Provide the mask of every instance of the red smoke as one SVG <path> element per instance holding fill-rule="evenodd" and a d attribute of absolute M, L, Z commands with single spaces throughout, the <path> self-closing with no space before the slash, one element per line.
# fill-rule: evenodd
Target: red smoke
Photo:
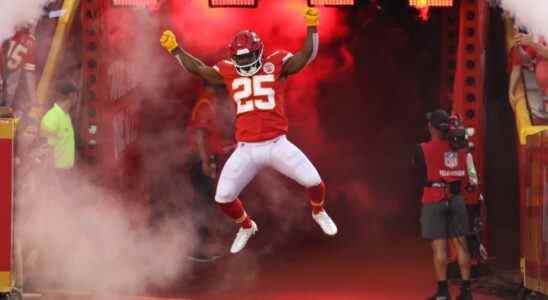
<path fill-rule="evenodd" d="M 208 8 L 207 1 L 201 0 L 171 1 L 170 6 L 171 29 L 176 33 L 180 46 L 209 65 L 227 57 L 226 47 L 237 32 L 246 29 L 255 30 L 264 42 L 266 56 L 276 50 L 285 50 L 295 53 L 302 47 L 306 36 L 306 27 L 303 16 L 306 0 L 272 0 L 260 1 L 258 8 L 252 9 L 218 8 Z M 329 165 L 334 162 L 321 163 L 323 158 L 336 150 L 338 146 L 328 142 L 327 133 L 327 123 L 320 118 L 319 104 L 327 101 L 334 106 L 339 105 L 331 100 L 344 100 L 330 98 L 321 91 L 329 83 L 339 82 L 349 78 L 346 74 L 354 70 L 354 57 L 349 49 L 351 44 L 348 38 L 351 32 L 348 22 L 347 14 L 342 10 L 334 8 L 320 8 L 320 48 L 316 60 L 297 74 L 290 77 L 286 86 L 286 110 L 290 122 L 289 138 L 299 146 L 316 165 L 328 182 Z M 242 197 L 251 213 L 258 213 L 268 207 L 271 213 L 279 214 L 279 219 L 284 220 L 285 229 L 290 227 L 304 216 L 300 213 L 280 213 L 285 211 L 280 207 L 290 207 L 289 211 L 302 211 L 306 197 L 296 192 L 302 190 L 294 185 L 286 186 L 284 181 L 276 181 L 278 177 L 266 176 L 264 181 L 260 178 L 250 185 L 259 188 L 256 194 L 252 188 Z M 270 242 L 286 239 L 286 230 L 281 230 L 282 234 L 275 238 L 271 238 Z M 302 202 L 286 200 L 299 197 Z M 265 201 L 246 201 L 250 199 L 265 199 Z M 340 168 L 333 171 L 338 173 Z"/>
<path fill-rule="evenodd" d="M 306 1 L 302 0 L 268 1 L 261 1 L 257 9 L 233 8 L 209 8 L 207 2 L 202 0 L 172 1 L 171 6 L 173 30 L 176 34 L 181 45 L 194 55 L 212 65 L 227 56 L 226 47 L 236 33 L 245 29 L 255 30 L 264 41 L 266 55 L 278 49 L 288 50 L 294 53 L 298 51 L 303 44 L 306 34 L 306 28 L 303 18 L 303 11 L 306 6 Z M 336 74 L 353 66 L 353 59 L 344 47 L 331 45 L 349 34 L 349 30 L 344 21 L 345 14 L 341 11 L 333 8 L 320 8 L 321 22 L 319 29 L 320 35 L 320 51 L 316 60 L 299 74 L 292 77 L 288 82 L 286 94 L 290 119 L 295 119 L 297 123 L 293 122 L 294 127 L 303 127 L 317 131 L 319 123 L 315 104 L 318 96 L 318 87 L 323 79 L 337 78 Z M 320 132 L 311 132 L 307 136 L 307 141 L 314 137 L 320 138 Z"/>
<path fill-rule="evenodd" d="M 307 1 L 301 0 L 271 1 L 262 1 L 257 9 L 219 8 L 209 8 L 207 2 L 202 0 L 189 0 L 185 1 L 172 1 L 171 5 L 173 29 L 184 46 L 202 56 L 208 56 L 216 54 L 228 44 L 233 36 L 238 32 L 245 29 L 255 30 L 263 39 L 268 50 L 273 50 L 280 47 L 293 51 L 298 50 L 302 44 L 306 29 L 302 15 Z M 321 21 L 320 32 L 324 43 L 347 33 L 347 29 L 342 25 L 343 15 L 337 9 L 321 9 Z"/>

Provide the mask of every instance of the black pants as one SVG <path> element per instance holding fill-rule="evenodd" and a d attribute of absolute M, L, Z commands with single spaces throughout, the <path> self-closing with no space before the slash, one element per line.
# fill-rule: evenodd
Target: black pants
<path fill-rule="evenodd" d="M 194 190 L 194 195 L 191 206 L 192 214 L 195 218 L 195 222 L 201 242 L 207 241 L 211 234 L 208 226 L 209 222 L 212 222 L 209 217 L 212 210 L 216 209 L 214 197 L 215 195 L 215 180 L 205 175 L 202 170 L 202 162 L 199 159 L 191 164 L 189 172 L 190 181 Z"/>
<path fill-rule="evenodd" d="M 202 170 L 202 162 L 199 160 L 191 164 L 189 174 L 190 180 L 195 192 L 193 206 L 195 202 L 201 203 L 206 202 L 214 203 L 215 187 L 215 181 L 211 178 L 205 175 Z"/>
<path fill-rule="evenodd" d="M 423 238 L 431 240 L 443 239 L 447 239 L 466 236 L 468 234 L 469 226 L 467 212 L 463 197 L 459 195 L 457 195 L 444 199 L 442 201 L 423 205 L 421 216 L 421 226 Z"/>

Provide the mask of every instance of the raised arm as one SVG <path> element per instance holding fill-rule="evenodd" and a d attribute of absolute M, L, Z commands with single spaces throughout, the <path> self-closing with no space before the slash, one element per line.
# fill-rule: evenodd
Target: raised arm
<path fill-rule="evenodd" d="M 511 71 L 508 92 L 509 101 L 511 106 L 513 110 L 515 110 L 518 98 L 517 97 L 515 93 L 520 79 L 521 79 L 522 72 L 522 68 L 520 65 L 517 65 L 513 66 Z"/>
<path fill-rule="evenodd" d="M 207 65 L 197 58 L 193 56 L 179 46 L 176 40 L 175 34 L 171 31 L 167 30 L 169 31 L 164 31 L 160 40 L 161 45 L 171 54 L 175 57 L 178 62 L 189 72 L 198 76 L 205 80 L 211 84 L 219 85 L 224 83 L 222 76 L 213 68 Z"/>
<path fill-rule="evenodd" d="M 282 72 L 282 75 L 285 76 L 294 74 L 298 72 L 302 69 L 316 57 L 318 51 L 319 45 L 319 34 L 317 30 L 317 26 L 319 25 L 319 10 L 312 8 L 306 8 L 304 17 L 308 28 L 307 31 L 307 37 L 305 42 L 302 48 L 295 55 L 288 59 L 284 65 Z"/>

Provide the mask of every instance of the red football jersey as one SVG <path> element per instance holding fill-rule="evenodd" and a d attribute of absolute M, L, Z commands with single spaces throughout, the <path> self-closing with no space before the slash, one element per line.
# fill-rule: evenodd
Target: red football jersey
<path fill-rule="evenodd" d="M 262 66 L 258 72 L 252 76 L 247 77 L 239 74 L 231 61 L 224 60 L 216 64 L 214 67 L 224 79 L 228 92 L 236 107 L 236 140 L 246 142 L 258 142 L 271 139 L 286 133 L 288 129 L 288 121 L 285 113 L 284 92 L 284 78 L 281 77 L 282 68 L 284 64 L 292 55 L 289 51 L 277 51 L 264 59 Z"/>
<path fill-rule="evenodd" d="M 544 97 L 548 96 L 548 60 L 543 59 L 538 62 L 536 68 L 535 73 L 537 81 L 538 84 Z"/>
<path fill-rule="evenodd" d="M 16 33 L 13 37 L 6 41 L 7 47 L 1 47 L 0 56 L 0 91 L 1 93 L 2 86 L 1 82 L 6 79 L 2 77 L 5 75 L 7 79 L 6 84 L 7 90 L 8 102 L 12 102 L 13 97 L 17 88 L 21 72 L 21 70 L 31 71 L 35 71 L 35 37 L 26 30 L 23 30 Z"/>
<path fill-rule="evenodd" d="M 510 55 L 512 67 L 517 66 L 521 66 L 525 68 L 535 72 L 537 82 L 540 88 L 543 95 L 548 95 L 548 60 L 542 57 L 534 48 L 525 46 L 517 46 L 513 47 Z M 542 40 L 540 43 L 546 45 Z"/>
<path fill-rule="evenodd" d="M 217 154 L 222 153 L 222 144 L 219 129 L 216 122 L 217 120 L 216 111 L 215 96 L 206 91 L 203 91 L 198 98 L 196 103 L 193 108 L 191 117 L 190 126 L 195 129 L 203 129 L 206 133 L 206 139 L 205 146 L 208 154 Z"/>
<path fill-rule="evenodd" d="M 512 67 L 517 66 L 521 66 L 528 69 L 533 70 L 538 56 L 537 52 L 534 48 L 526 46 L 516 46 L 511 49 L 510 56 L 510 64 Z"/>
<path fill-rule="evenodd" d="M 1 52 L 0 57 L 4 62 L 4 54 L 7 54 L 7 59 L 6 63 L 8 72 L 10 73 L 22 68 L 32 71 L 35 70 L 35 40 L 34 36 L 26 31 L 18 31 L 12 38 L 7 41 L 8 45 L 7 49 L 7 53 Z M 3 68 L 3 63 L 1 67 Z"/>
<path fill-rule="evenodd" d="M 538 55 L 537 64 L 535 71 L 538 84 L 544 97 L 548 97 L 548 59 L 545 58 L 540 55 Z M 540 44 L 546 47 L 547 43 L 543 37 L 539 41 Z"/>

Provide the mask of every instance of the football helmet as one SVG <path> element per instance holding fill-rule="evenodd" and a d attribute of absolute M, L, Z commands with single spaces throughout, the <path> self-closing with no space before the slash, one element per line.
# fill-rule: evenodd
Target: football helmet
<path fill-rule="evenodd" d="M 248 30 L 244 30 L 237 34 L 229 45 L 229 48 L 231 59 L 238 73 L 243 76 L 252 76 L 259 71 L 262 66 L 263 51 L 264 47 L 261 39 L 255 32 Z"/>

